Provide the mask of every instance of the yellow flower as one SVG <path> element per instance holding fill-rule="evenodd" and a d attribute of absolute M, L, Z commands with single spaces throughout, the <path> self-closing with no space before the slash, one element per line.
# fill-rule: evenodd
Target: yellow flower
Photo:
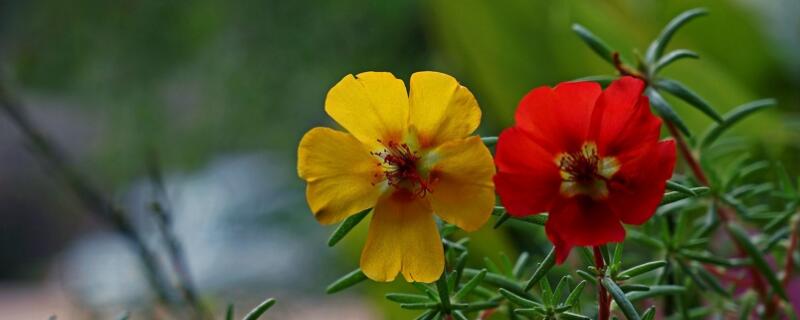
<path fill-rule="evenodd" d="M 300 142 L 298 150 L 298 175 L 307 182 L 306 197 L 312 212 L 321 224 L 333 224 L 368 208 L 373 208 L 367 241 L 362 252 L 360 264 L 363 272 L 374 281 L 392 281 L 401 272 L 407 281 L 434 282 L 444 270 L 443 248 L 433 214 L 467 231 L 475 231 L 487 221 L 495 202 L 493 178 L 495 169 L 490 152 L 478 136 L 469 136 L 479 125 L 481 113 L 473 94 L 449 75 L 435 72 L 419 72 L 412 75 L 409 94 L 403 81 L 386 72 L 366 72 L 355 76 L 347 75 L 329 91 L 325 104 L 325 111 L 348 132 L 318 127 L 307 132 Z"/>

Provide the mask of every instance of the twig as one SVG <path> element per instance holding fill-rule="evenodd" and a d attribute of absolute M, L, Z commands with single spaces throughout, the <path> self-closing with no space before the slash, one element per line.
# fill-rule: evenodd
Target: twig
<path fill-rule="evenodd" d="M 147 247 L 123 211 L 112 204 L 107 197 L 92 185 L 89 180 L 70 165 L 63 154 L 38 130 L 24 111 L 23 106 L 12 98 L 0 81 L 0 108 L 20 131 L 27 140 L 33 152 L 38 155 L 44 164 L 59 175 L 80 201 L 82 205 L 99 219 L 108 223 L 121 235 L 129 241 L 144 267 L 147 278 L 160 300 L 168 305 L 174 300 L 167 285 L 164 275 L 160 270 L 157 258 Z"/>
<path fill-rule="evenodd" d="M 608 320 L 610 316 L 610 300 L 607 292 L 604 286 L 598 283 L 598 320 Z M 601 272 L 605 267 L 604 261 L 599 246 L 594 246 L 593 249 L 594 257 L 597 270 Z"/>

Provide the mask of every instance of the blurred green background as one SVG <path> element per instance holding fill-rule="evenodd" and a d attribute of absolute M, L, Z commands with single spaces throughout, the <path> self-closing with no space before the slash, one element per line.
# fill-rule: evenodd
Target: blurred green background
<path fill-rule="evenodd" d="M 746 121 L 734 129 L 760 156 L 784 161 L 795 176 L 800 166 L 800 2 L 795 0 L 661 1 L 650 0 L 588 1 L 507 0 L 423 1 L 154 1 L 43 0 L 0 2 L 0 65 L 2 76 L 28 108 L 36 123 L 60 144 L 77 166 L 114 198 L 146 217 L 145 159 L 154 149 L 166 171 L 180 236 L 186 243 L 192 273 L 217 315 L 228 301 L 248 306 L 269 295 L 286 302 L 277 306 L 275 319 L 407 319 L 412 317 L 381 298 L 390 286 L 369 284 L 339 296 L 324 296 L 324 287 L 338 276 L 356 267 L 366 224 L 333 250 L 323 245 L 330 228 L 318 226 L 304 203 L 303 185 L 295 175 L 296 146 L 302 134 L 314 126 L 334 126 L 322 109 L 326 91 L 346 74 L 372 70 L 390 71 L 404 80 L 418 70 L 437 70 L 453 75 L 474 92 L 485 114 L 479 133 L 493 136 L 510 124 L 518 100 L 532 88 L 590 75 L 613 74 L 612 68 L 594 54 L 570 31 L 571 24 L 579 21 L 632 61 L 636 50 L 642 52 L 667 21 L 682 10 L 699 6 L 709 7 L 712 15 L 694 21 L 677 34 L 668 49 L 686 48 L 698 52 L 702 59 L 679 61 L 663 73 L 690 86 L 722 112 L 753 99 L 775 96 L 780 106 Z M 108 228 L 90 217 L 28 152 L 14 125 L 3 118 L 0 123 L 0 307 L 10 319 L 44 318 L 55 312 L 69 319 L 108 315 L 124 309 L 148 311 L 152 298 L 146 287 L 126 291 L 135 282 L 136 262 L 122 265 L 132 269 L 129 283 L 118 269 L 91 271 L 87 267 L 126 259 L 113 254 L 127 247 L 97 248 Z M 497 231 L 487 227 L 472 238 L 473 256 L 529 251 L 538 254 L 547 247 L 540 230 L 514 226 Z M 695 133 L 701 133 L 711 120 L 675 99 L 670 100 Z M 213 238 L 216 233 L 253 236 Z M 209 249 L 206 243 L 229 243 Z"/>

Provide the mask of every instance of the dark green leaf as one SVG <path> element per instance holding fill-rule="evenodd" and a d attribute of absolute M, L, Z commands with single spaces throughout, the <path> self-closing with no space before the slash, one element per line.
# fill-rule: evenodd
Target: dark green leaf
<path fill-rule="evenodd" d="M 585 280 L 578 283 L 578 284 L 569 294 L 565 300 L 563 305 L 574 306 L 578 303 L 581 294 L 586 284 Z"/>
<path fill-rule="evenodd" d="M 625 284 L 619 286 L 622 291 L 626 293 L 630 292 L 639 291 L 648 291 L 650 286 L 638 284 Z"/>
<path fill-rule="evenodd" d="M 602 58 L 613 65 L 614 63 L 612 55 L 613 51 L 606 43 L 587 29 L 581 25 L 576 23 L 572 25 L 572 30 L 597 54 Z"/>
<path fill-rule="evenodd" d="M 357 225 L 365 218 L 372 209 L 366 209 L 345 219 L 335 230 L 331 235 L 328 241 L 328 246 L 332 247 L 338 243 L 342 239 Z"/>
<path fill-rule="evenodd" d="M 625 315 L 628 320 L 640 320 L 639 316 L 631 302 L 628 299 L 624 293 L 611 278 L 603 277 L 601 280 L 602 284 L 608 291 L 611 295 L 614 300 L 620 308 Z"/>
<path fill-rule="evenodd" d="M 760 110 L 774 106 L 777 102 L 773 99 L 764 99 L 753 101 L 735 108 L 723 117 L 724 121 L 720 123 L 713 124 L 704 134 L 700 146 L 703 148 L 710 146 L 721 134 L 729 128 L 749 115 Z"/>
<path fill-rule="evenodd" d="M 597 285 L 597 281 L 596 276 L 592 275 L 589 273 L 583 270 L 576 270 L 576 274 L 580 275 L 579 276 L 587 281 L 591 282 L 596 285 Z"/>
<path fill-rule="evenodd" d="M 661 32 L 658 37 L 654 40 L 648 48 L 646 54 L 646 59 L 648 63 L 653 63 L 659 59 L 667 45 L 676 31 L 686 23 L 696 17 L 705 15 L 709 12 L 704 8 L 695 8 L 681 13 L 670 21 Z"/>
<path fill-rule="evenodd" d="M 638 265 L 622 271 L 619 274 L 619 276 L 624 276 L 635 277 L 642 274 L 664 267 L 667 263 L 667 262 L 663 260 L 653 261 Z"/>
<path fill-rule="evenodd" d="M 462 303 L 453 304 L 453 308 L 467 312 L 474 311 L 483 310 L 495 308 L 500 304 L 496 301 L 487 301 L 485 302 Z"/>
<path fill-rule="evenodd" d="M 633 292 L 627 295 L 628 300 L 632 302 L 636 302 L 645 299 L 658 296 L 667 295 L 674 295 L 681 294 L 685 292 L 685 288 L 681 286 L 671 285 L 653 285 L 655 286 L 650 286 L 650 290 L 641 292 Z"/>
<path fill-rule="evenodd" d="M 511 263 L 510 259 L 506 254 L 501 252 L 500 255 L 500 259 L 501 264 L 500 265 L 503 276 L 504 275 L 511 278 L 514 278 L 513 271 L 513 267 Z"/>
<path fill-rule="evenodd" d="M 460 300 L 464 299 L 467 295 L 481 283 L 485 277 L 487 273 L 487 269 L 483 269 L 478 273 L 463 286 L 454 296 L 455 300 Z"/>
<path fill-rule="evenodd" d="M 689 250 L 680 250 L 679 255 L 687 259 L 705 263 L 717 265 L 729 268 L 734 267 L 738 267 L 746 264 L 746 261 L 741 259 L 727 259 L 718 257 L 706 252 L 700 252 Z"/>
<path fill-rule="evenodd" d="M 432 302 L 428 296 L 416 294 L 394 293 L 389 293 L 385 295 L 388 300 L 399 303 L 413 303 Z"/>
<path fill-rule="evenodd" d="M 483 259 L 486 266 L 489 272 L 495 273 L 498 274 L 503 274 L 503 273 L 492 260 L 487 257 L 484 257 Z"/>
<path fill-rule="evenodd" d="M 645 310 L 645 311 L 642 315 L 642 320 L 653 320 L 655 317 L 655 306 L 652 306 Z"/>
<path fill-rule="evenodd" d="M 255 320 L 259 318 L 269 309 L 276 303 L 276 300 L 269 298 L 263 302 L 247 314 L 243 319 L 246 320 Z"/>
<path fill-rule="evenodd" d="M 456 264 L 454 279 L 454 288 L 457 289 L 460 283 L 464 268 L 465 268 L 467 260 L 468 252 L 464 250 L 457 259 Z"/>
<path fill-rule="evenodd" d="M 524 291 L 530 290 L 537 282 L 543 278 L 546 274 L 553 266 L 555 262 L 555 247 L 553 247 L 544 259 L 538 266 L 534 272 L 530 280 L 525 284 Z"/>
<path fill-rule="evenodd" d="M 495 137 L 492 136 L 488 137 L 481 137 L 482 142 L 486 145 L 488 146 L 492 146 L 496 144 L 498 140 L 498 137 Z"/>
<path fill-rule="evenodd" d="M 548 277 L 544 277 L 539 281 L 539 285 L 543 302 L 544 303 L 548 306 L 554 306 L 555 304 L 554 297 L 549 281 L 547 278 Z"/>
<path fill-rule="evenodd" d="M 652 74 L 655 74 L 665 67 L 674 62 L 683 58 L 690 58 L 695 59 L 699 58 L 699 55 L 692 51 L 684 49 L 679 49 L 668 53 L 658 60 L 654 70 L 653 69 Z"/>
<path fill-rule="evenodd" d="M 406 309 L 415 310 L 432 309 L 440 307 L 438 302 L 426 302 L 424 303 L 414 303 L 400 304 L 400 307 Z"/>
<path fill-rule="evenodd" d="M 737 242 L 748 255 L 749 256 L 753 266 L 757 268 L 766 279 L 776 293 L 787 302 L 788 300 L 788 296 L 773 270 L 769 266 L 761 252 L 751 241 L 745 230 L 735 224 L 727 224 L 731 234 Z"/>
<path fill-rule="evenodd" d="M 499 289 L 499 293 L 505 297 L 508 301 L 520 307 L 526 308 L 543 307 L 540 303 L 520 296 L 513 293 L 505 289 Z"/>
<path fill-rule="evenodd" d="M 417 282 L 411 282 L 412 286 L 413 286 L 420 291 L 424 292 L 432 301 L 437 301 L 438 303 L 439 299 L 438 292 L 430 287 L 429 285 L 423 283 Z"/>
<path fill-rule="evenodd" d="M 233 320 L 234 318 L 234 305 L 232 304 L 228 304 L 226 311 L 226 315 L 225 319 L 228 320 Z"/>
<path fill-rule="evenodd" d="M 724 120 L 708 102 L 707 102 L 694 92 L 681 83 L 677 81 L 669 79 L 661 79 L 656 81 L 656 87 L 668 92 L 686 102 L 705 114 L 717 122 L 721 124 Z"/>
<path fill-rule="evenodd" d="M 361 282 L 367 279 L 366 275 L 359 268 L 338 279 L 326 288 L 326 294 L 332 294 L 343 290 Z"/>
<path fill-rule="evenodd" d="M 503 211 L 501 215 L 498 218 L 493 226 L 494 230 L 498 228 L 512 217 L 508 212 L 504 211 Z"/>
<path fill-rule="evenodd" d="M 682 192 L 674 191 L 669 192 L 665 193 L 660 205 L 664 205 L 682 200 L 688 198 L 693 197 L 690 195 Z M 696 187 L 691 189 L 697 196 L 701 196 L 707 194 L 711 190 L 707 187 Z"/>
<path fill-rule="evenodd" d="M 732 297 L 731 293 L 726 290 L 716 277 L 713 275 L 702 266 L 697 266 L 695 269 L 696 274 L 713 290 L 719 294 L 725 297 L 730 298 Z"/>
<path fill-rule="evenodd" d="M 682 133 L 688 137 L 691 137 L 691 133 L 686 125 L 680 117 L 663 97 L 655 90 L 651 88 L 647 88 L 646 94 L 650 100 L 651 105 L 659 116 L 666 121 L 675 125 Z"/>
<path fill-rule="evenodd" d="M 443 272 L 439 279 L 436 283 L 437 288 L 441 304 L 441 306 L 445 313 L 451 309 L 449 292 L 448 291 L 448 287 L 446 277 L 446 272 Z"/>
<path fill-rule="evenodd" d="M 517 278 L 521 276 L 528 261 L 530 257 L 530 255 L 526 252 L 522 252 L 518 258 L 517 259 L 512 271 L 513 277 Z"/>
<path fill-rule="evenodd" d="M 591 318 L 586 316 L 574 313 L 568 312 L 564 312 L 560 314 L 560 319 L 577 320 L 591 320 Z"/>
<path fill-rule="evenodd" d="M 554 304 L 556 304 L 557 305 L 563 295 L 566 294 L 572 279 L 569 275 L 565 275 L 560 279 L 555 288 L 553 293 L 554 295 Z"/>
<path fill-rule="evenodd" d="M 501 275 L 487 272 L 484 279 L 485 282 L 492 285 L 500 288 L 504 288 L 516 294 L 528 298 L 532 297 L 521 286 L 514 279 L 509 279 Z M 464 275 L 469 277 L 473 277 L 477 275 L 480 271 L 473 269 L 465 268 Z"/>
<path fill-rule="evenodd" d="M 685 186 L 673 181 L 669 180 L 666 183 L 666 187 L 668 190 L 681 192 L 691 196 L 696 196 L 697 194 L 690 188 L 692 187 Z"/>
<path fill-rule="evenodd" d="M 461 311 L 455 310 L 452 314 L 455 319 L 458 320 L 469 320 Z"/>
<path fill-rule="evenodd" d="M 572 80 L 572 82 L 595 82 L 599 84 L 604 87 L 609 85 L 610 83 L 619 78 L 619 76 L 607 75 L 598 75 L 596 76 L 589 76 L 576 79 Z"/>
<path fill-rule="evenodd" d="M 431 320 L 435 318 L 439 314 L 439 310 L 430 310 L 426 312 L 417 317 L 416 320 Z"/>

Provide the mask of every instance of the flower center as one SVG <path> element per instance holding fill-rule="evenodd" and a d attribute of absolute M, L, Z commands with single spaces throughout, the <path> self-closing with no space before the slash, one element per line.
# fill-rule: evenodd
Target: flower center
<path fill-rule="evenodd" d="M 597 145 L 593 142 L 585 142 L 580 151 L 571 153 L 561 153 L 555 159 L 556 165 L 559 167 L 562 181 L 560 188 L 560 192 L 567 197 L 572 197 L 581 194 L 586 195 L 594 199 L 602 199 L 608 196 L 608 182 L 614 174 L 618 171 L 620 166 L 618 161 L 613 157 L 600 157 L 597 153 Z"/>
<path fill-rule="evenodd" d="M 384 177 L 389 185 L 400 190 L 410 191 L 420 197 L 424 197 L 427 193 L 431 192 L 430 183 L 423 177 L 418 168 L 421 157 L 405 143 L 399 143 L 392 141 L 385 143 L 380 140 L 377 141 L 386 147 L 381 151 L 369 153 L 377 157 L 383 161 L 378 165 L 382 167 Z M 380 178 L 380 174 L 376 173 L 376 178 Z"/>

